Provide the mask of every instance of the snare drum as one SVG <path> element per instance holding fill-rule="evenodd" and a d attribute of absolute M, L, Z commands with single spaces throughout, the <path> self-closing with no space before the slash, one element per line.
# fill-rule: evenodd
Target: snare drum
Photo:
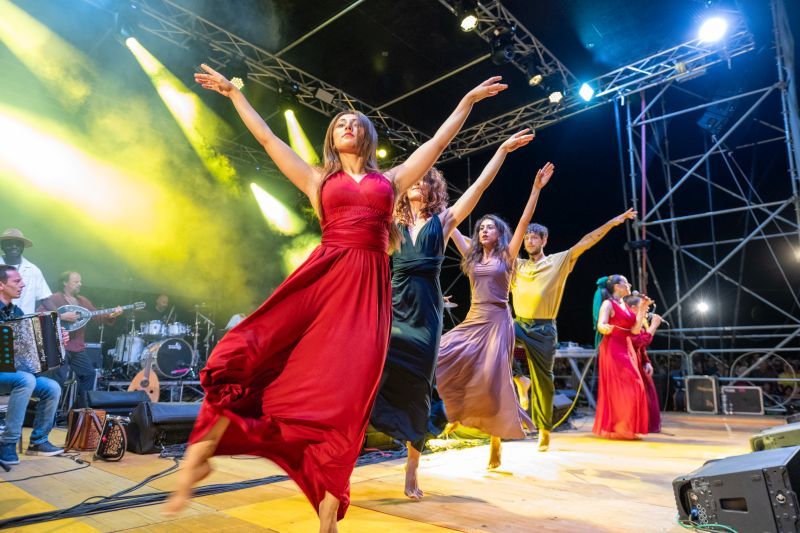
<path fill-rule="evenodd" d="M 116 342 L 113 360 L 124 364 L 138 364 L 141 358 L 145 345 L 144 339 L 138 335 L 125 334 L 118 337 Z"/>
<path fill-rule="evenodd" d="M 156 337 L 162 337 L 166 336 L 166 329 L 165 325 L 162 321 L 158 320 L 153 320 L 149 321 L 140 323 L 140 333 L 145 336 Z"/>
<path fill-rule="evenodd" d="M 169 379 L 180 379 L 190 372 L 193 360 L 193 351 L 191 347 L 185 340 L 176 338 L 170 338 L 148 345 L 142 355 L 141 362 L 143 368 L 148 359 L 152 357 L 152 369 L 160 376 Z"/>
<path fill-rule="evenodd" d="M 188 335 L 191 331 L 189 326 L 183 323 L 177 322 L 166 325 L 166 332 L 169 337 L 180 337 Z"/>

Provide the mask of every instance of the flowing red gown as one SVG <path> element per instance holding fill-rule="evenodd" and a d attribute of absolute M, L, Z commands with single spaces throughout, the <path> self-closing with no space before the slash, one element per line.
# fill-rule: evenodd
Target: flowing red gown
<path fill-rule="evenodd" d="M 632 345 L 630 329 L 635 325 L 636 315 L 625 305 L 621 306 L 612 300 L 613 314 L 609 319 L 609 324 L 615 326 L 611 333 L 603 337 L 599 347 L 598 360 L 599 376 L 597 406 L 593 433 L 604 438 L 615 439 L 635 439 L 640 434 L 646 434 L 648 430 L 648 407 L 643 380 L 639 370 L 638 357 Z"/>
<path fill-rule="evenodd" d="M 349 504 L 349 479 L 360 452 L 387 351 L 392 316 L 389 262 L 387 252 L 394 196 L 392 184 L 379 173 L 369 173 L 359 183 L 342 171 L 326 179 L 322 191 L 322 242 L 308 259 L 276 289 L 272 296 L 219 342 L 201 373 L 201 383 L 207 394 L 189 442 L 197 442 L 223 415 L 231 421 L 216 450 L 215 455 L 254 454 L 275 461 L 298 484 L 317 511 L 326 491 L 340 500 L 338 519 L 343 517 Z"/>

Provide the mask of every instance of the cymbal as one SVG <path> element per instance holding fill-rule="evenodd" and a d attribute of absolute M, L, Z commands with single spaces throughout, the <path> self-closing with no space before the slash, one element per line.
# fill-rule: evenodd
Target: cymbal
<path fill-rule="evenodd" d="M 446 301 L 444 301 L 443 306 L 446 309 L 450 309 L 458 307 L 458 304 L 454 302 Z"/>

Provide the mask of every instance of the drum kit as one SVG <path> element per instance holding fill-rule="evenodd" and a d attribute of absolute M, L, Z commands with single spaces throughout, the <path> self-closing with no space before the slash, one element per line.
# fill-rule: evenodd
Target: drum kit
<path fill-rule="evenodd" d="M 116 370 L 121 370 L 123 374 L 134 374 L 145 368 L 149 362 L 156 375 L 162 379 L 175 380 L 196 378 L 200 363 L 200 348 L 204 348 L 204 354 L 206 358 L 213 343 L 215 323 L 199 311 L 205 304 L 195 305 L 195 322 L 193 327 L 185 323 L 176 321 L 170 322 L 159 320 L 142 321 L 137 324 L 134 315 L 129 320 L 128 332 L 117 338 L 115 348 L 109 351 L 113 358 L 113 363 Z"/>

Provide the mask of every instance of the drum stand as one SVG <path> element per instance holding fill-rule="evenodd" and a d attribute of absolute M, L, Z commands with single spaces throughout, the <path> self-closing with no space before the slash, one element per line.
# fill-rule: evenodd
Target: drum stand
<path fill-rule="evenodd" d="M 206 334 L 203 341 L 205 349 L 205 358 L 207 360 L 211 337 L 213 336 L 215 324 L 211 319 L 200 313 L 199 306 L 195 306 L 195 317 L 193 341 L 193 350 L 192 373 L 195 373 L 195 369 L 197 369 L 199 364 L 199 357 L 198 342 L 200 334 L 200 319 L 204 321 L 206 328 Z"/>

